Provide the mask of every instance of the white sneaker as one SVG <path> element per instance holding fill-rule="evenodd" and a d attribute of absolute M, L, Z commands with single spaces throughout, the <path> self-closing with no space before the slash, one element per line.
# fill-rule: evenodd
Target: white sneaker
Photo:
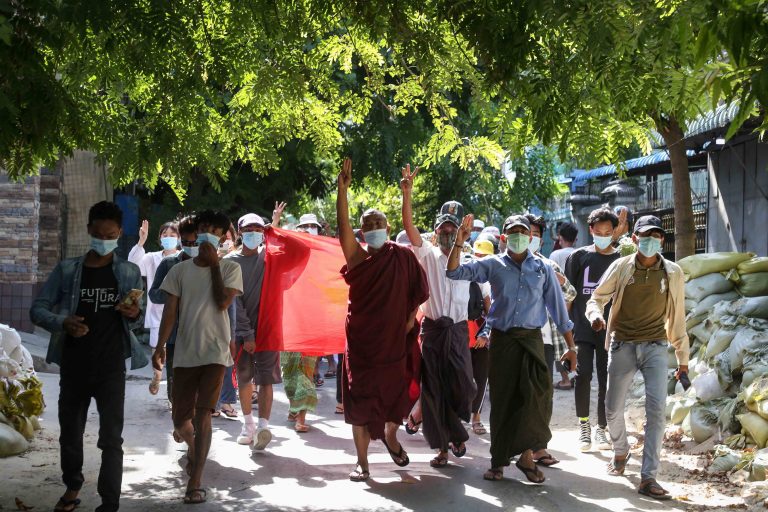
<path fill-rule="evenodd" d="M 237 439 L 237 443 L 243 445 L 250 445 L 252 442 L 256 428 L 254 423 L 245 423 L 242 428 L 241 432 Z"/>
<path fill-rule="evenodd" d="M 580 428 L 579 447 L 580 451 L 585 452 L 590 451 L 592 447 L 591 438 L 591 426 L 589 422 L 580 422 Z"/>
<path fill-rule="evenodd" d="M 271 440 L 272 436 L 271 431 L 267 428 L 261 428 L 256 431 L 256 436 L 254 440 L 252 449 L 260 451 L 265 449 Z"/>
<path fill-rule="evenodd" d="M 606 434 L 606 430 L 598 426 L 595 432 L 594 440 L 597 445 L 597 450 L 608 450 L 612 449 L 612 445 Z"/>

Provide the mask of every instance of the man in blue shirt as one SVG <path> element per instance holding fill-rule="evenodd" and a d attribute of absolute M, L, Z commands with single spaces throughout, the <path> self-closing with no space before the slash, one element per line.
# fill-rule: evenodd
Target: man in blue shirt
<path fill-rule="evenodd" d="M 549 422 L 551 416 L 552 380 L 547 368 L 541 330 L 548 320 L 547 313 L 551 316 L 558 330 L 565 338 L 568 349 L 561 359 L 576 365 L 572 327 L 559 283 L 553 269 L 528 250 L 531 239 L 530 221 L 522 215 L 513 215 L 505 220 L 502 230 L 502 241 L 506 246 L 506 253 L 473 261 L 460 265 L 460 253 L 464 243 L 470 236 L 473 223 L 472 214 L 464 218 L 455 243 L 448 260 L 446 276 L 451 279 L 491 283 L 492 303 L 487 319 L 492 329 L 491 334 L 489 379 L 491 407 L 491 468 L 483 475 L 486 480 L 502 480 L 504 467 L 509 465 L 511 459 L 519 455 L 516 465 L 532 483 L 542 483 L 546 478 L 536 466 L 531 448 L 547 445 L 551 438 Z"/>

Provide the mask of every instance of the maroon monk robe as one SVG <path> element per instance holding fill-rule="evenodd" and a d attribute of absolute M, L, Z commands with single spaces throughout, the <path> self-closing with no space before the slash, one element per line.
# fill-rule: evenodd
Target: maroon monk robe
<path fill-rule="evenodd" d="M 410 410 L 409 389 L 409 373 L 407 369 L 407 350 L 411 348 L 406 341 L 406 323 L 411 313 L 428 298 L 428 284 L 422 268 L 412 251 L 388 241 L 381 250 L 370 256 L 351 270 L 344 266 L 341 272 L 349 287 L 349 304 L 346 325 L 347 344 L 342 374 L 342 396 L 346 423 L 358 426 L 367 426 L 372 439 L 383 439 L 385 422 L 401 423 Z"/>

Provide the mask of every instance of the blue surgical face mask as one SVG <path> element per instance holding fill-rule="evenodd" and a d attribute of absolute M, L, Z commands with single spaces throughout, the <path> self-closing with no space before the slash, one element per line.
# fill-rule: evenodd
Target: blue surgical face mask
<path fill-rule="evenodd" d="M 243 245 L 249 249 L 253 250 L 260 246 L 263 243 L 264 237 L 263 233 L 259 232 L 243 232 L 242 237 Z"/>
<path fill-rule="evenodd" d="M 541 247 L 541 243 L 542 239 L 539 237 L 533 236 L 531 240 L 530 241 L 528 248 L 531 252 L 535 254 L 539 251 Z"/>
<path fill-rule="evenodd" d="M 528 234 L 520 233 L 513 233 L 506 236 L 506 246 L 508 250 L 515 254 L 521 254 L 525 252 L 528 248 L 530 244 L 530 237 Z"/>
<path fill-rule="evenodd" d="M 473 231 L 470 235 L 470 240 L 473 246 L 474 243 L 477 239 L 480 233 L 481 232 Z"/>
<path fill-rule="evenodd" d="M 612 242 L 612 236 L 603 236 L 593 235 L 594 243 L 598 249 L 603 250 L 610 246 Z"/>
<path fill-rule="evenodd" d="M 90 248 L 94 251 L 101 256 L 105 256 L 117 249 L 118 245 L 118 239 L 110 240 L 104 240 L 91 237 Z"/>
<path fill-rule="evenodd" d="M 164 250 L 175 250 L 178 246 L 178 237 L 161 237 L 160 241 L 162 246 Z"/>
<path fill-rule="evenodd" d="M 212 245 L 218 250 L 219 245 L 220 237 L 209 233 L 199 233 L 197 236 L 197 245 L 199 246 L 206 242 L 210 243 Z"/>
<path fill-rule="evenodd" d="M 662 245 L 662 241 L 652 236 L 648 236 L 644 237 L 638 237 L 638 249 L 640 253 L 644 256 L 649 258 L 654 256 L 660 252 Z"/>
<path fill-rule="evenodd" d="M 384 245 L 388 238 L 387 231 L 386 229 L 379 229 L 373 230 L 367 232 L 363 232 L 365 241 L 369 246 L 375 249 L 379 249 Z"/>
<path fill-rule="evenodd" d="M 190 258 L 194 258 L 198 256 L 199 254 L 199 247 L 195 246 L 190 247 L 186 246 L 185 245 L 182 249 L 186 255 L 190 257 Z"/>

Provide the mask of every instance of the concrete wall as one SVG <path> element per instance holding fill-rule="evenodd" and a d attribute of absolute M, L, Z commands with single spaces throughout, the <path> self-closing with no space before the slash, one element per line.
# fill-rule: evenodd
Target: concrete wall
<path fill-rule="evenodd" d="M 709 182 L 709 202 L 707 210 L 708 233 L 707 238 L 707 252 L 726 251 L 750 251 L 762 256 L 768 255 L 768 144 L 762 143 L 755 136 L 743 141 L 726 145 L 724 149 L 709 154 L 708 164 Z"/>
<path fill-rule="evenodd" d="M 106 168 L 95 161 L 95 154 L 87 151 L 76 151 L 71 158 L 62 161 L 60 165 L 63 178 L 63 191 L 65 198 L 66 224 L 64 257 L 74 257 L 82 255 L 89 249 L 90 241 L 86 228 L 88 212 L 92 205 L 102 200 L 113 201 L 113 189 L 107 178 Z"/>

